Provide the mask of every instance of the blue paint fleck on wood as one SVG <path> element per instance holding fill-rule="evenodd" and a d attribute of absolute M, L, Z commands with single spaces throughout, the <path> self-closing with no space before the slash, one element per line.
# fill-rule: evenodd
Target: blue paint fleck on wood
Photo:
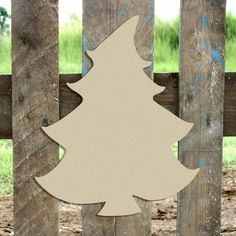
<path fill-rule="evenodd" d="M 203 14 L 201 22 L 202 24 L 202 30 L 205 31 L 208 25 L 209 20 L 208 16 L 204 15 Z"/>
<path fill-rule="evenodd" d="M 85 76 L 88 72 L 88 67 L 87 63 L 84 62 L 82 68 L 82 76 Z"/>
<path fill-rule="evenodd" d="M 127 9 L 124 7 L 122 7 L 118 9 L 118 12 L 119 16 L 123 16 L 127 15 Z"/>
<path fill-rule="evenodd" d="M 200 159 L 199 162 L 199 167 L 202 168 L 206 165 L 206 161 L 204 159 Z"/>
<path fill-rule="evenodd" d="M 145 19 L 145 23 L 148 25 L 153 25 L 155 22 L 154 18 L 150 17 L 152 18 L 148 17 Z"/>
<path fill-rule="evenodd" d="M 85 52 L 88 50 L 88 40 L 86 34 L 83 34 L 83 38 L 82 51 Z"/>
<path fill-rule="evenodd" d="M 83 53 L 87 52 L 88 50 L 88 39 L 85 33 L 83 34 L 82 45 L 82 49 Z M 89 66 L 87 61 L 85 60 L 83 60 L 82 71 L 82 76 L 84 76 L 88 73 L 89 69 Z"/>
<path fill-rule="evenodd" d="M 211 48 L 211 56 L 214 61 L 219 64 L 222 65 L 224 64 L 224 60 L 222 56 L 218 51 L 217 49 L 213 48 Z"/>
<path fill-rule="evenodd" d="M 201 75 L 196 75 L 194 79 L 195 79 L 195 81 L 199 82 L 203 80 L 201 79 L 203 79 Z"/>
<path fill-rule="evenodd" d="M 151 61 L 151 63 L 149 67 L 151 72 L 155 71 L 154 70 L 154 61 Z"/>
<path fill-rule="evenodd" d="M 145 72 L 147 72 L 149 76 L 150 75 L 153 73 L 154 69 L 154 62 L 152 61 L 150 61 L 150 65 L 147 67 L 142 69 L 145 69 Z"/>
<path fill-rule="evenodd" d="M 154 19 L 155 5 L 153 1 L 153 4 L 149 4 L 148 9 L 148 13 L 146 14 L 150 16 L 148 17 L 153 17 Z"/>
<path fill-rule="evenodd" d="M 201 45 L 201 49 L 207 51 L 211 48 L 210 47 L 208 43 L 202 43 Z"/>
<path fill-rule="evenodd" d="M 199 71 L 201 67 L 201 62 L 198 62 L 193 65 L 195 69 Z"/>
<path fill-rule="evenodd" d="M 201 112 L 200 115 L 201 118 L 204 119 L 206 118 L 206 114 L 203 112 Z"/>
<path fill-rule="evenodd" d="M 211 48 L 209 44 L 207 43 L 202 43 L 200 47 L 201 47 L 201 50 L 205 51 L 210 53 L 211 55 L 212 60 L 221 65 L 225 64 L 224 63 L 224 59 L 220 52 L 215 48 Z"/>

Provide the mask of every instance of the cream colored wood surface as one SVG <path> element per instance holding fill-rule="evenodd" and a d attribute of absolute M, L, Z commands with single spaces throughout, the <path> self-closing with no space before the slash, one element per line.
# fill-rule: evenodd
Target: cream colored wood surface
<path fill-rule="evenodd" d="M 85 204 L 105 202 L 105 205 L 98 215 L 109 216 L 129 215 L 139 213 L 140 209 L 133 196 L 139 197 L 146 200 L 157 200 L 171 196 L 186 186 L 199 171 L 186 169 L 174 156 L 171 151 L 171 145 L 185 136 L 193 125 L 183 121 L 153 101 L 153 96 L 164 89 L 157 85 L 146 76 L 143 70 L 150 63 L 145 61 L 138 56 L 134 43 L 134 36 L 139 17 L 137 16 L 132 18 L 119 28 L 107 39 L 93 51 L 88 53 L 95 64 L 82 80 L 69 86 L 83 97 L 83 101 L 81 105 L 67 116 L 55 124 L 43 129 L 47 134 L 66 149 L 65 157 L 55 169 L 43 177 L 37 178 L 38 183 L 48 192 L 58 198 L 68 202 Z"/>

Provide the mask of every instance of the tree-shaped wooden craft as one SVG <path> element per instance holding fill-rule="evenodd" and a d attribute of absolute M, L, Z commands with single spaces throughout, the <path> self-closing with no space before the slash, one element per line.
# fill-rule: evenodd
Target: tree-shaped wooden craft
<path fill-rule="evenodd" d="M 82 95 L 83 101 L 81 105 L 67 116 L 53 125 L 43 129 L 48 135 L 62 145 L 66 150 L 65 158 L 58 164 L 56 168 L 45 176 L 36 178 L 37 182 L 48 192 L 59 199 L 73 203 L 86 204 L 106 202 L 99 215 L 108 216 L 131 215 L 141 211 L 134 196 L 147 200 L 156 200 L 166 198 L 176 193 L 187 185 L 199 171 L 186 169 L 174 156 L 171 151 L 171 145 L 185 136 L 193 125 L 180 119 L 153 101 L 153 95 L 164 90 L 146 77 L 143 70 L 149 63 L 140 58 L 137 53 L 134 42 L 134 36 L 139 17 L 136 16 L 125 23 L 93 51 L 87 52 L 95 64 L 80 82 L 69 85 L 72 89 Z"/>

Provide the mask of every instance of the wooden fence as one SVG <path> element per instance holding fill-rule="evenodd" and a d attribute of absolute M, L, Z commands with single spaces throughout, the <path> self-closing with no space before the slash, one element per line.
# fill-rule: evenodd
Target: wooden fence
<path fill-rule="evenodd" d="M 81 97 L 66 86 L 66 82 L 75 82 L 81 78 L 80 74 L 62 75 L 58 76 L 58 5 L 57 0 L 12 0 L 12 46 L 13 68 L 12 75 L 0 75 L 0 138 L 12 138 L 14 146 L 14 229 L 16 236 L 51 236 L 58 235 L 58 224 L 57 201 L 43 191 L 33 180 L 34 176 L 45 175 L 58 164 L 58 146 L 40 131 L 40 127 L 52 124 L 69 113 L 81 103 Z M 225 0 L 181 0 L 180 66 L 180 79 L 178 73 L 155 74 L 154 81 L 160 85 L 166 86 L 166 91 L 153 97 L 156 101 L 186 121 L 194 122 L 194 128 L 188 136 L 179 143 L 179 158 L 184 165 L 191 168 L 201 167 L 200 173 L 193 183 L 182 191 L 178 196 L 177 235 L 182 236 L 213 235 L 220 236 L 222 141 L 223 135 L 228 136 L 236 135 L 236 73 L 224 73 Z M 153 60 L 154 0 L 99 0 L 83 0 L 83 52 L 94 49 L 119 26 L 134 15 L 141 15 L 135 38 L 136 47 L 140 56 L 147 60 Z M 142 214 L 125 217 L 99 217 L 95 216 L 102 204 L 82 206 L 82 222 L 83 236 L 109 236 L 114 235 L 145 236 L 150 235 L 151 229 L 150 203 L 138 200 L 142 210 Z M 83 60 L 83 74 L 87 72 L 92 65 L 84 53 Z M 151 74 L 150 68 L 146 73 Z"/>

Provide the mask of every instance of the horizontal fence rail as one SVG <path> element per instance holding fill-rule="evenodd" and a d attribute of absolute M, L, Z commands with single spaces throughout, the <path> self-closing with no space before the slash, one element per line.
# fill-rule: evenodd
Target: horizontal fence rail
<path fill-rule="evenodd" d="M 178 85 L 178 73 L 156 73 L 154 76 L 154 82 L 167 88 L 161 93 L 154 96 L 154 100 L 167 109 L 176 115 L 178 115 L 179 110 Z M 230 72 L 226 73 L 225 80 L 225 86 L 224 109 L 224 136 L 236 136 L 236 72 Z M 11 75 L 0 75 L 0 138 L 5 139 L 12 138 L 12 132 L 11 93 Z M 77 81 L 82 77 L 81 74 L 61 74 L 60 77 L 60 118 L 64 117 L 76 108 L 82 101 L 82 97 L 76 93 L 69 89 L 66 83 L 73 83 Z"/>

